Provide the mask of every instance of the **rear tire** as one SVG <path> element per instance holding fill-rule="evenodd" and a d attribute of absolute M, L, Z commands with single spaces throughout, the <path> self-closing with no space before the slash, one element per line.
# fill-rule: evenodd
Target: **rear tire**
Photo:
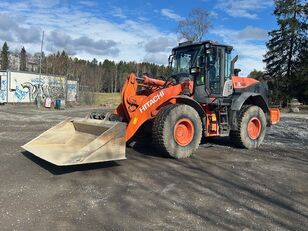
<path fill-rule="evenodd" d="M 168 105 L 161 109 L 158 114 L 154 121 L 153 126 L 152 135 L 153 133 L 153 141 L 156 148 L 161 152 L 169 155 L 177 159 L 189 157 L 198 147 L 200 143 L 202 135 L 202 125 L 199 114 L 195 109 L 190 106 L 182 104 L 177 104 L 173 105 Z"/>
<path fill-rule="evenodd" d="M 238 120 L 238 130 L 230 130 L 230 137 L 236 146 L 243 148 L 251 149 L 259 147 L 262 143 L 264 139 L 266 130 L 266 119 L 265 115 L 263 111 L 260 107 L 256 106 L 244 106 L 241 110 Z"/>

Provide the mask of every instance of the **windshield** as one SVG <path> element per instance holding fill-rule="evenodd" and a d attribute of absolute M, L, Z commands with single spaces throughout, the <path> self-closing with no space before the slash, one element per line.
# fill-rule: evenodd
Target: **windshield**
<path fill-rule="evenodd" d="M 201 53 L 202 55 L 203 46 L 196 46 L 192 47 L 185 47 L 181 49 L 181 48 L 176 50 L 174 55 L 173 58 L 172 66 L 173 74 L 180 73 L 189 73 L 189 69 L 194 66 L 198 66 L 200 65 L 196 62 L 200 59 L 196 58 L 199 57 Z"/>

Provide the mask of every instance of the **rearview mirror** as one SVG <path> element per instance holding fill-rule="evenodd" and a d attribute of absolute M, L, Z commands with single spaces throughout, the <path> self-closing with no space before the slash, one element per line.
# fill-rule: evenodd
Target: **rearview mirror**
<path fill-rule="evenodd" d="M 170 55 L 168 59 L 168 63 L 170 67 L 172 66 L 173 56 L 174 55 Z"/>
<path fill-rule="evenodd" d="M 201 68 L 199 67 L 191 67 L 189 71 L 190 73 L 190 74 L 194 75 L 202 73 L 201 72 Z"/>

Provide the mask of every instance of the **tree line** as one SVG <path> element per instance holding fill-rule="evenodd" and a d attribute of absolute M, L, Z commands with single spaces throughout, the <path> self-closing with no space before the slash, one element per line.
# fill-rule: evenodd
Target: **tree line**
<path fill-rule="evenodd" d="M 121 61 L 117 63 L 113 61 L 106 59 L 102 62 L 100 62 L 95 58 L 91 61 L 70 57 L 63 51 L 55 54 L 51 54 L 42 59 L 42 73 L 66 76 L 69 79 L 78 81 L 81 87 L 86 87 L 96 92 L 118 92 L 120 91 L 125 80 L 131 72 L 135 72 L 139 77 L 143 73 L 147 73 L 151 76 L 167 76 L 169 73 L 169 69 L 165 66 L 152 63 L 144 62 L 141 63 Z"/>
<path fill-rule="evenodd" d="M 91 61 L 70 57 L 65 51 L 50 54 L 46 56 L 42 53 L 41 73 L 66 77 L 70 80 L 77 80 L 82 91 L 83 90 L 98 92 L 118 92 L 120 91 L 125 80 L 130 73 L 135 72 L 140 77 L 143 73 L 147 73 L 151 76 L 166 76 L 170 75 L 170 69 L 163 65 L 158 65 L 153 63 L 145 62 L 140 63 L 134 62 L 127 62 L 123 61 L 117 62 L 106 59 L 102 62 L 100 62 L 95 58 Z M 9 69 L 9 48 L 7 42 L 4 42 L 1 53 L 1 69 L 5 70 Z M 30 71 L 27 67 L 27 58 L 28 54 L 23 46 L 19 54 L 19 71 Z M 39 63 L 38 61 L 40 57 L 36 57 L 37 67 Z M 34 70 L 34 72 L 39 72 L 39 67 Z"/>

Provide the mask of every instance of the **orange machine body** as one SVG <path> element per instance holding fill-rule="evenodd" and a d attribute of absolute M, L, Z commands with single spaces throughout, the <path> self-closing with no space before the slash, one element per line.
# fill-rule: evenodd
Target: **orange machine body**
<path fill-rule="evenodd" d="M 163 80 L 156 79 L 145 76 L 138 79 L 135 73 L 131 73 L 126 80 L 121 91 L 121 103 L 113 113 L 121 117 L 123 121 L 127 123 L 126 136 L 126 141 L 130 140 L 138 130 L 146 121 L 150 121 L 154 119 L 158 113 L 160 109 L 168 104 L 176 104 L 178 99 L 177 97 L 181 95 L 185 92 L 185 96 L 193 96 L 193 81 L 187 81 L 174 85 Z M 200 108 L 202 108 L 204 118 L 200 118 L 205 122 L 206 127 L 205 132 L 205 136 L 220 136 L 218 119 L 216 114 L 208 104 L 200 104 Z M 257 82 L 257 80 L 233 76 L 232 80 L 234 88 L 244 88 Z M 280 113 L 278 109 L 270 108 L 270 118 L 271 124 L 275 124 L 279 121 Z"/>
<path fill-rule="evenodd" d="M 128 123 L 126 133 L 126 140 L 129 140 L 143 124 L 147 121 L 152 119 L 156 116 L 158 112 L 161 107 L 171 103 L 176 103 L 174 97 L 179 95 L 185 90 L 189 90 L 190 94 L 192 93 L 193 85 L 193 81 L 188 81 L 181 84 L 173 85 L 169 85 L 168 87 L 164 87 L 165 84 L 169 84 L 164 81 L 151 78 L 144 76 L 141 81 L 141 83 L 138 83 L 138 79 L 134 73 L 131 73 L 126 80 L 124 84 L 123 88 L 121 92 L 122 102 L 116 109 L 114 113 L 122 117 Z"/>

